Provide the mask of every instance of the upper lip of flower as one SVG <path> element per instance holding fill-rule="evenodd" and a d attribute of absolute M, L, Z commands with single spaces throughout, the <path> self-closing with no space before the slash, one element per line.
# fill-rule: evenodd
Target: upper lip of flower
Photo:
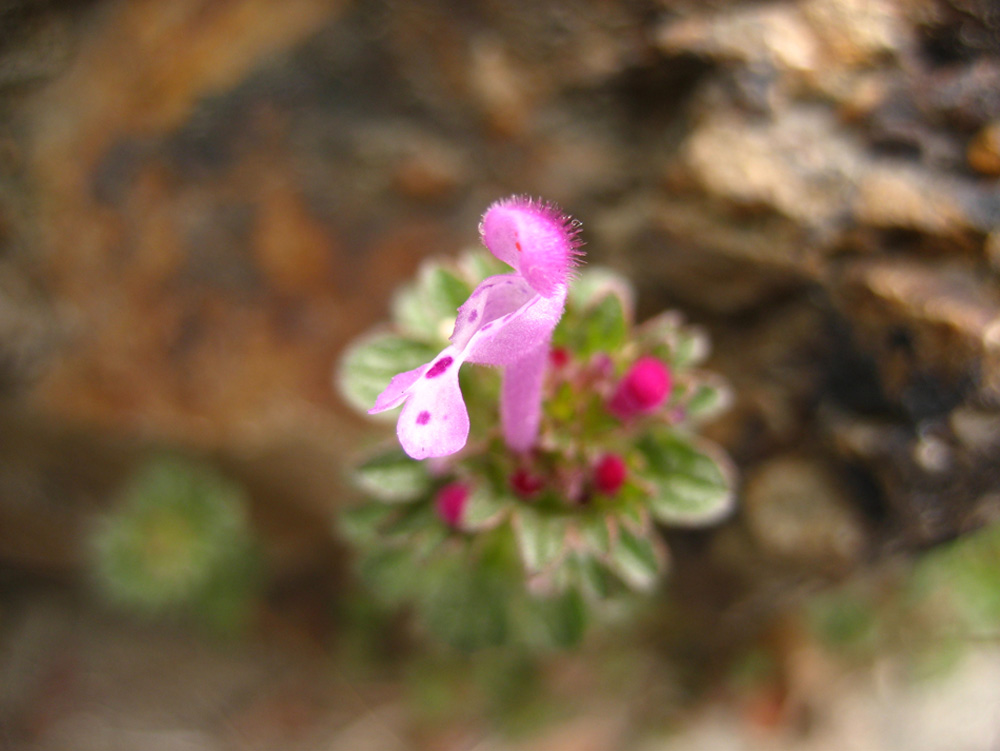
<path fill-rule="evenodd" d="M 484 213 L 480 228 L 480 234 L 484 245 L 498 258 L 513 267 L 537 293 L 547 297 L 557 294 L 558 288 L 567 284 L 581 255 L 580 224 L 565 214 L 553 204 L 526 196 L 513 196 L 496 202 Z"/>
<path fill-rule="evenodd" d="M 535 297 L 535 293 L 518 274 L 507 274 L 490 277 L 479 284 L 464 304 L 458 309 L 455 326 L 450 339 L 453 345 L 464 351 L 473 337 L 479 332 L 492 327 L 497 320 L 514 313 Z"/>

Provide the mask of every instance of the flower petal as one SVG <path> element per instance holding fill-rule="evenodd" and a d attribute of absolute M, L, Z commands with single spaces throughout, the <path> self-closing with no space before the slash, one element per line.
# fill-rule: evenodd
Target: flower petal
<path fill-rule="evenodd" d="M 561 318 L 565 305 L 566 287 L 562 287 L 554 297 L 548 298 L 537 295 L 515 311 L 506 314 L 483 326 L 470 340 L 465 351 L 466 360 L 473 363 L 500 366 L 505 366 L 517 362 L 528 352 L 549 343 L 552 333 Z"/>
<path fill-rule="evenodd" d="M 459 451 L 466 443 L 469 431 L 469 417 L 458 382 L 458 374 L 462 362 L 457 351 L 452 346 L 444 350 L 424 371 L 420 378 L 411 385 L 407 393 L 406 403 L 397 422 L 397 435 L 405 452 L 414 459 L 445 456 Z"/>
<path fill-rule="evenodd" d="M 522 196 L 514 196 L 494 203 L 484 215 L 481 226 L 481 236 L 484 244 L 496 257 L 514 267 L 539 294 L 549 297 L 557 293 L 558 288 L 566 284 L 579 254 L 578 225 L 553 205 Z"/>
<path fill-rule="evenodd" d="M 398 406 L 408 396 L 407 391 L 431 365 L 427 364 L 413 370 L 398 374 L 391 379 L 387 387 L 377 398 L 373 407 L 368 410 L 368 414 L 376 414 Z"/>
<path fill-rule="evenodd" d="M 548 341 L 525 354 L 521 359 L 505 367 L 502 386 L 500 409 L 502 427 L 506 443 L 513 450 L 523 452 L 531 449 L 537 438 L 541 415 L 541 394 L 545 370 L 548 360 Z"/>
<path fill-rule="evenodd" d="M 457 349 L 464 350 L 473 336 L 485 326 L 499 318 L 516 311 L 537 295 L 534 290 L 518 274 L 508 274 L 489 277 L 479 284 L 467 300 L 458 310 L 455 326 L 450 340 Z"/>

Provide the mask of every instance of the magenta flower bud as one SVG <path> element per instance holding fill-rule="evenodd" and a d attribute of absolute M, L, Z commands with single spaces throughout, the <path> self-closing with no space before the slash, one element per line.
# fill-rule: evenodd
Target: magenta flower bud
<path fill-rule="evenodd" d="M 594 484 L 598 491 L 610 496 L 616 495 L 624 483 L 627 475 L 627 467 L 621 456 L 612 453 L 604 455 L 594 469 Z"/>
<path fill-rule="evenodd" d="M 650 356 L 644 356 L 635 362 L 619 383 L 608 404 L 609 411 L 620 419 L 626 420 L 639 415 L 648 414 L 654 411 L 664 403 L 669 395 L 672 383 L 670 371 L 662 361 Z"/>
<path fill-rule="evenodd" d="M 554 347 L 550 350 L 549 357 L 549 361 L 554 369 L 559 370 L 567 366 L 571 359 L 570 353 L 566 348 L 560 347 Z"/>
<path fill-rule="evenodd" d="M 470 493 L 469 487 L 465 483 L 455 482 L 444 486 L 438 490 L 435 500 L 435 509 L 438 515 L 445 523 L 454 528 L 458 528 L 461 524 Z"/>
<path fill-rule="evenodd" d="M 524 468 L 519 468 L 513 474 L 510 479 L 510 486 L 521 499 L 528 499 L 533 497 L 541 491 L 545 484 L 543 479 L 537 475 Z"/>

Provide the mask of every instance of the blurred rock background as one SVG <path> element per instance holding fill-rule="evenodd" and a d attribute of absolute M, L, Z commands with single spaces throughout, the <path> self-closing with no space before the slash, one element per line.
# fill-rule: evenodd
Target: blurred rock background
<path fill-rule="evenodd" d="M 555 200 L 583 222 L 589 261 L 618 267 L 637 281 L 645 314 L 676 306 L 713 333 L 715 366 L 734 384 L 735 406 L 711 431 L 735 456 L 744 477 L 740 517 L 714 532 L 678 535 L 670 600 L 689 610 L 665 639 L 697 666 L 775 629 L 800 593 L 844 581 L 976 529 L 1000 515 L 1000 6 L 992 0 L 620 0 L 570 0 L 541 4 L 493 0 L 224 0 L 8 0 L 0 4 L 0 576 L 12 655 L 41 590 L 89 623 L 88 537 L 133 468 L 151 453 L 167 449 L 210 462 L 246 488 L 267 571 L 263 630 L 323 643 L 346 567 L 332 528 L 335 509 L 350 497 L 340 468 L 378 433 L 337 400 L 330 376 L 343 345 L 386 315 L 390 292 L 428 256 L 451 254 L 475 243 L 478 215 L 498 196 L 524 191 Z M 10 741 L 60 745 L 15 702 L 5 713 L 21 722 Z M 40 671 L 8 672 L 6 677 L 29 694 Z M 161 747 L 201 748 L 189 735 Z"/>

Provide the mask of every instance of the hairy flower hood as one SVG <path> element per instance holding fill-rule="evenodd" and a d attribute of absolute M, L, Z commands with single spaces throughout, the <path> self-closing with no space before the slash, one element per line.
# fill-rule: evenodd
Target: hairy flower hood
<path fill-rule="evenodd" d="M 578 225 L 551 204 L 515 196 L 494 203 L 484 214 L 480 227 L 481 240 L 491 253 L 514 269 L 514 273 L 493 276 L 482 281 L 458 310 L 450 345 L 428 364 L 395 376 L 368 412 L 377 413 L 404 404 L 397 425 L 397 434 L 404 451 L 414 459 L 451 455 L 465 446 L 469 431 L 469 417 L 458 382 L 458 372 L 463 361 L 504 368 L 500 410 L 503 433 L 508 446 L 516 451 L 528 451 L 536 441 L 541 412 L 541 390 L 552 333 L 563 313 L 572 270 L 579 256 Z"/>

